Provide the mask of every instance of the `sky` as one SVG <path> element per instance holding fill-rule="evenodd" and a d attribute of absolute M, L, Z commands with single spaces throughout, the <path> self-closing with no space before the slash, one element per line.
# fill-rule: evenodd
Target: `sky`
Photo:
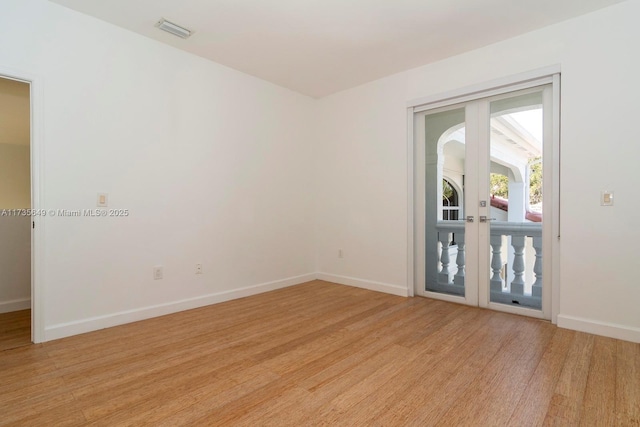
<path fill-rule="evenodd" d="M 525 129 L 535 138 L 536 138 L 540 144 L 542 141 L 543 126 L 542 125 L 543 122 L 542 117 L 542 108 L 537 109 L 524 111 L 510 114 L 510 116 L 516 121 Z"/>

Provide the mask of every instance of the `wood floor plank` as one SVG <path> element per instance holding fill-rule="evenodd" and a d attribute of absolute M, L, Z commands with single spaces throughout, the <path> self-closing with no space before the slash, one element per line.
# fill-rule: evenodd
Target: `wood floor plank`
<path fill-rule="evenodd" d="M 0 425 L 187 426 L 193 425 L 224 426 L 376 425 L 381 426 L 468 425 L 595 425 L 638 426 L 640 407 L 640 345 L 561 329 L 543 321 L 422 298 L 406 298 L 318 281 L 311 282 L 267 293 L 50 342 L 0 351 Z"/>
<path fill-rule="evenodd" d="M 587 380 L 588 378 L 595 336 L 580 332 L 576 332 L 557 383 L 556 389 L 551 401 L 545 418 L 544 425 L 551 426 L 577 426 L 579 423 Z"/>
<path fill-rule="evenodd" d="M 1 407 L 8 409 L 3 412 L 0 421 L 1 425 L 7 425 L 14 423 L 17 425 L 25 425 L 29 419 L 39 419 L 43 417 L 43 414 L 56 413 L 60 414 L 62 408 L 74 405 L 74 399 L 72 393 L 52 393 L 50 389 L 48 394 L 32 393 L 18 403 L 14 402 L 9 402 L 5 405 L 2 401 Z"/>
<path fill-rule="evenodd" d="M 290 421 L 286 421 L 281 415 L 283 410 L 290 411 L 294 409 L 290 406 L 290 402 L 299 402 L 313 398 L 311 393 L 304 389 L 295 387 L 287 390 L 276 399 L 270 399 L 255 407 L 250 411 L 234 419 L 232 424 L 238 426 L 271 426 L 275 427 L 294 426 L 298 426 L 301 424 L 294 424 Z"/>
<path fill-rule="evenodd" d="M 531 320 L 520 324 L 516 334 L 511 341 L 507 342 L 493 360 L 482 371 L 460 398 L 460 402 L 469 402 L 462 405 L 453 405 L 438 423 L 440 425 L 476 425 L 480 422 L 484 425 L 506 425 L 514 410 L 527 382 L 538 364 L 544 349 L 553 335 L 554 329 L 548 325 L 537 321 Z"/>
<path fill-rule="evenodd" d="M 490 364 L 504 345 L 510 342 L 517 333 L 517 323 L 501 316 L 495 316 L 491 313 L 486 325 L 481 327 L 459 351 L 454 357 L 443 358 L 439 363 L 426 363 L 422 368 L 422 375 L 418 376 L 417 382 L 402 390 L 399 394 L 400 398 L 387 405 L 378 420 L 381 425 L 435 425 L 454 406 L 460 404 L 462 395 Z"/>
<path fill-rule="evenodd" d="M 291 377 L 294 384 L 309 391 L 311 397 L 300 402 L 292 402 L 279 413 L 280 418 L 287 421 L 286 425 L 313 425 L 315 421 L 321 419 L 321 412 L 334 408 L 332 400 L 335 396 L 350 389 L 366 379 L 368 375 L 379 367 L 393 362 L 407 350 L 401 350 L 400 354 L 393 351 L 398 347 L 391 347 L 387 344 L 376 345 L 372 342 L 370 346 L 361 347 L 361 351 L 349 357 L 340 359 L 339 375 L 333 369 L 325 368 L 309 382 L 305 380 L 299 381 L 305 370 L 299 370 Z M 305 383 L 314 385 L 310 389 L 305 387 Z M 323 379 L 318 383 L 318 377 Z"/>
<path fill-rule="evenodd" d="M 580 420 L 580 425 L 585 426 L 610 426 L 615 425 L 616 417 L 615 409 L 616 407 L 615 395 L 616 387 L 616 340 L 610 338 L 600 337 L 595 337 L 592 356 L 584 397 Z"/>
<path fill-rule="evenodd" d="M 158 422 L 157 426 L 181 426 L 200 425 L 221 426 L 228 425 L 236 419 L 244 415 L 263 402 L 277 398 L 284 392 L 290 389 L 288 385 L 278 381 L 277 377 L 272 373 L 262 373 L 226 388 L 220 392 L 212 392 L 207 388 L 203 389 L 196 402 L 184 410 L 174 413 Z"/>
<path fill-rule="evenodd" d="M 557 329 L 541 360 L 529 381 L 509 421 L 509 425 L 524 425 L 539 426 L 543 425 L 559 378 L 575 332 L 562 329 Z"/>
<path fill-rule="evenodd" d="M 619 426 L 640 426 L 640 344 L 636 344 L 628 342 L 616 341 L 616 380 L 615 403 L 617 418 L 615 423 Z"/>
<path fill-rule="evenodd" d="M 105 416 L 92 421 L 89 425 L 96 426 L 130 426 L 163 424 L 168 425 L 186 423 L 203 416 L 209 411 L 267 384 L 278 378 L 275 374 L 268 372 L 257 366 L 243 365 L 239 364 L 228 369 L 224 375 L 220 375 L 191 384 L 185 383 L 179 387 L 174 387 L 166 392 L 153 393 L 146 396 L 124 410 L 112 410 Z"/>
<path fill-rule="evenodd" d="M 379 387 L 349 410 L 345 417 L 353 421 L 360 420 L 368 424 L 372 424 L 386 416 L 392 414 L 393 418 L 385 422 L 391 423 L 406 422 L 408 418 L 399 419 L 400 413 L 390 409 L 399 402 L 405 403 L 413 394 L 415 390 L 420 388 L 424 383 L 433 384 L 438 383 L 443 384 L 450 379 L 452 373 L 472 354 L 485 343 L 486 337 L 482 331 L 487 325 L 490 317 L 486 312 L 479 310 L 471 310 L 468 317 L 459 319 L 467 324 L 462 328 L 459 324 L 454 328 L 454 322 L 440 331 L 441 336 L 434 335 L 433 345 L 428 345 L 423 348 L 418 348 L 419 355 L 401 370 L 383 386 Z M 426 398 L 421 394 L 427 390 L 423 389 L 414 396 L 420 395 L 420 401 Z M 433 366 L 438 366 L 438 370 L 434 372 Z M 439 344 L 447 342 L 445 346 Z"/>
<path fill-rule="evenodd" d="M 73 402 L 65 402 L 52 407 L 46 407 L 39 411 L 30 411 L 30 413 L 16 421 L 8 422 L 6 424 L 4 419 L 2 425 L 20 427 L 26 427 L 31 426 L 35 427 L 52 425 L 63 427 L 77 427 L 86 426 L 87 422 L 79 407 Z M 54 419 L 54 424 L 50 421 Z"/>
<path fill-rule="evenodd" d="M 5 313 L 0 313 L 0 351 L 12 349 L 19 347 L 26 346 L 31 344 L 31 309 L 23 310 Z"/>
<path fill-rule="evenodd" d="M 313 378 L 313 375 L 331 376 L 340 375 L 340 369 L 334 369 L 341 365 L 345 370 L 358 362 L 349 363 L 348 359 L 351 355 L 373 352 L 390 345 L 403 335 L 418 321 L 426 317 L 430 310 L 423 305 L 403 304 L 400 308 L 394 307 L 383 309 L 370 318 L 375 317 L 375 321 L 365 319 L 357 321 L 329 335 L 317 339 L 288 352 L 276 356 L 264 361 L 262 365 L 281 375 L 287 374 L 295 371 L 304 371 L 305 380 Z M 315 387 L 307 381 L 306 387 Z M 328 370 L 334 371 L 332 375 Z"/>

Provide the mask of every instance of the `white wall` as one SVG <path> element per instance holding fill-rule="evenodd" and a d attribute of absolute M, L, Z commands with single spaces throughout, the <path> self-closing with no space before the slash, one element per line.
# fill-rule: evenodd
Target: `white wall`
<path fill-rule="evenodd" d="M 27 216 L 0 216 L 0 313 L 26 309 L 30 308 L 31 280 L 31 219 Z"/>
<path fill-rule="evenodd" d="M 10 216 L 5 212 L 4 217 L 1 212 L 7 209 L 25 209 L 30 208 L 31 189 L 30 184 L 30 146 L 7 144 L 0 144 L 0 313 L 30 308 L 31 278 L 31 218 L 23 216 Z"/>
<path fill-rule="evenodd" d="M 634 142 L 638 110 L 636 96 L 639 91 L 640 61 L 636 53 L 640 47 L 640 30 L 636 17 L 640 15 L 640 1 L 630 1 L 556 25 L 433 64 L 388 77 L 320 100 L 321 138 L 317 148 L 318 180 L 317 201 L 318 269 L 329 277 L 349 277 L 362 284 L 382 282 L 395 290 L 407 286 L 407 101 L 559 63 L 562 69 L 561 198 L 560 325 L 633 340 L 640 341 L 640 288 L 632 273 L 638 254 L 634 242 L 640 241 L 640 229 L 633 224 L 639 210 L 637 160 L 640 156 L 640 145 Z M 600 207 L 599 196 L 602 189 L 616 190 L 615 207 Z M 344 248 L 344 259 L 337 258 L 337 248 Z M 614 268 L 621 263 L 630 267 L 624 269 Z"/>
<path fill-rule="evenodd" d="M 30 172 L 30 151 L 29 146 L 8 144 L 0 144 L 0 209 L 20 209 L 29 208 L 31 203 Z"/>
<path fill-rule="evenodd" d="M 316 198 L 318 254 L 318 269 L 321 277 L 335 282 L 362 286 L 406 296 L 407 242 L 407 193 L 406 76 L 402 74 L 387 78 L 320 100 L 321 125 L 318 132 L 319 140 L 316 150 L 318 189 Z M 338 257 L 338 249 L 343 249 L 343 258 Z"/>
<path fill-rule="evenodd" d="M 95 209 L 97 192 L 108 192 L 110 207 L 130 210 L 127 218 L 47 217 L 37 225 L 43 227 L 42 300 L 46 340 L 297 283 L 313 278 L 315 267 L 311 145 L 314 100 L 42 0 L 0 0 L 0 68 L 37 76 L 43 121 L 40 125 L 42 209 Z M 152 280 L 152 266 L 164 265 L 164 280 Z M 195 263 L 203 264 L 204 275 L 195 276 Z"/>

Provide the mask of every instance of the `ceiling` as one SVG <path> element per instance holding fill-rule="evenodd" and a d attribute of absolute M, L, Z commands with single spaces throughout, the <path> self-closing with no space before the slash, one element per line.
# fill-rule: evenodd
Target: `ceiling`
<path fill-rule="evenodd" d="M 50 0 L 57 3 L 276 84 L 313 97 L 321 97 L 395 73 L 474 49 L 611 5 L 625 0 L 266 0 Z M 155 28 L 154 24 L 162 17 L 195 32 L 189 39 L 183 40 Z"/>
<path fill-rule="evenodd" d="M 30 143 L 30 98 L 29 94 L 30 88 L 29 84 L 3 78 L 0 78 L 0 144 L 7 144 L 28 146 Z"/>

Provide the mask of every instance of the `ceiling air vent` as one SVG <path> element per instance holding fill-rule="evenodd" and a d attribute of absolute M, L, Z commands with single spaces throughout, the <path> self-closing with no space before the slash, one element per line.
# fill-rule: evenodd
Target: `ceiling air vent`
<path fill-rule="evenodd" d="M 192 31 L 166 20 L 163 18 L 155 25 L 160 29 L 167 32 L 184 39 L 188 38 L 192 33 Z"/>

